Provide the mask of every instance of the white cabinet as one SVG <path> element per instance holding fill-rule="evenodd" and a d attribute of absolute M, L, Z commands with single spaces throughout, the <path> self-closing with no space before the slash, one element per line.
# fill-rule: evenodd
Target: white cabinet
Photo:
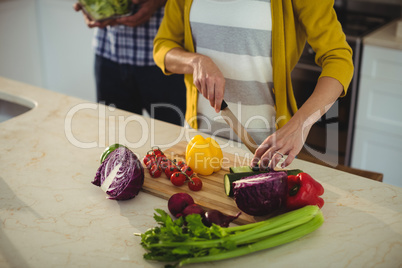
<path fill-rule="evenodd" d="M 73 5 L 77 0 L 0 0 L 0 76 L 20 81 L 91 101 L 95 101 L 94 60 L 94 53 L 91 46 L 93 31 L 87 27 L 81 13 L 74 12 Z"/>
<path fill-rule="evenodd" d="M 384 173 L 384 182 L 402 187 L 402 178 L 400 171 L 402 164 L 402 50 L 365 45 L 363 49 L 362 67 L 358 97 L 357 112 L 352 157 L 352 167 Z"/>

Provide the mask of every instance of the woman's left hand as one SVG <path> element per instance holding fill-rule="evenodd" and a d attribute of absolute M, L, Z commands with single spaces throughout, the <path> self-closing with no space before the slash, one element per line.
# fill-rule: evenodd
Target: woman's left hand
<path fill-rule="evenodd" d="M 312 125 L 305 126 L 303 122 L 297 122 L 297 118 L 292 118 L 288 123 L 271 135 L 267 137 L 257 149 L 251 162 L 251 166 L 257 166 L 259 163 L 260 169 L 266 169 L 268 166 L 271 170 L 278 164 L 281 159 L 287 156 L 281 166 L 283 168 L 289 165 L 295 158 L 302 148 Z"/>
<path fill-rule="evenodd" d="M 272 170 L 284 156 L 287 155 L 287 157 L 281 166 L 283 168 L 287 166 L 291 163 L 302 148 L 305 142 L 309 132 L 312 126 L 322 115 L 326 113 L 343 91 L 343 85 L 337 80 L 330 77 L 321 77 L 318 81 L 314 92 L 289 121 L 281 128 L 267 138 L 257 149 L 251 162 L 251 166 L 256 166 L 259 162 L 260 169 L 264 169 L 268 166 Z"/>

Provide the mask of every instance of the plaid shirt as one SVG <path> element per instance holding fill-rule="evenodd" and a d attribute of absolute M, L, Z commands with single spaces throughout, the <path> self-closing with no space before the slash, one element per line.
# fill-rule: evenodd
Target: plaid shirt
<path fill-rule="evenodd" d="M 158 29 L 164 14 L 164 8 L 159 8 L 153 15 L 147 23 L 135 27 L 131 27 L 122 25 L 114 26 L 109 26 L 103 29 L 99 28 L 95 28 L 95 35 L 93 41 L 93 45 L 96 54 L 115 62 L 122 64 L 128 64 L 138 66 L 150 66 L 155 65 L 153 58 L 153 41 Z"/>

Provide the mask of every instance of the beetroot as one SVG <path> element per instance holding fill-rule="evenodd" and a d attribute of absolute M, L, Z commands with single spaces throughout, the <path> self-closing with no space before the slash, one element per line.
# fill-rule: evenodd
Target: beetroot
<path fill-rule="evenodd" d="M 237 215 L 233 216 L 228 216 L 217 210 L 211 209 L 206 212 L 203 219 L 203 224 L 208 227 L 212 226 L 213 223 L 222 227 L 228 227 L 230 223 L 236 219 L 240 216 L 241 212 L 238 212 Z"/>
<path fill-rule="evenodd" d="M 204 215 L 205 212 L 203 208 L 197 204 L 192 204 L 190 205 L 189 205 L 182 211 L 181 216 L 183 216 L 185 217 L 192 214 L 200 214 L 203 219 Z"/>
<path fill-rule="evenodd" d="M 168 208 L 171 214 L 177 218 L 178 218 L 183 215 L 182 214 L 183 210 L 188 206 L 194 204 L 194 200 L 193 199 L 189 194 L 185 193 L 176 193 L 169 198 L 168 203 Z"/>
<path fill-rule="evenodd" d="M 169 198 L 168 203 L 168 208 L 170 212 L 173 216 L 177 218 L 181 217 L 185 217 L 192 214 L 198 214 L 202 217 L 202 221 L 205 226 L 210 227 L 213 223 L 222 227 L 228 227 L 230 223 L 234 220 L 238 218 L 241 212 L 234 216 L 228 216 L 217 210 L 211 209 L 206 212 L 201 206 L 195 203 L 193 199 L 189 194 L 185 193 L 176 193 Z"/>

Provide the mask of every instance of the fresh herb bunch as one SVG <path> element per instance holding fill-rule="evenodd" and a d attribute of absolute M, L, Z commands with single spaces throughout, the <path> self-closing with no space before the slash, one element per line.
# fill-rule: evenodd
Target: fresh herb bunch
<path fill-rule="evenodd" d="M 305 207 L 259 222 L 233 227 L 221 227 L 214 224 L 210 227 L 206 227 L 202 222 L 201 216 L 197 214 L 188 215 L 185 219 L 182 217 L 174 220 L 163 210 L 157 208 L 154 218 L 159 225 L 149 230 L 142 234 L 136 234 L 141 236 L 141 244 L 148 252 L 144 254 L 144 259 L 166 262 L 177 262 L 173 265 L 168 265 L 165 267 L 174 267 L 192 263 L 209 262 L 242 256 L 250 253 L 284 244 L 295 240 L 317 229 L 323 224 L 324 220 L 321 210 L 316 206 L 305 206 Z"/>
<path fill-rule="evenodd" d="M 124 15 L 130 13 L 131 9 L 132 1 L 130 0 L 78 0 L 83 6 L 86 12 L 95 20 L 100 20 L 113 17 L 114 16 L 119 16 Z"/>

